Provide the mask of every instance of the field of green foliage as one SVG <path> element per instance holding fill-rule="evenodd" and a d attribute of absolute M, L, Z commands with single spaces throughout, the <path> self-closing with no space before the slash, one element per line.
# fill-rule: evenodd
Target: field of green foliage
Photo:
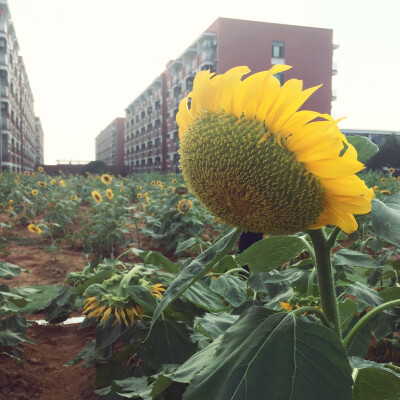
<path fill-rule="evenodd" d="M 50 176 L 41 171 L 31 174 L 3 173 L 0 178 L 1 240 L 0 251 L 7 252 L 7 237 L 18 225 L 41 237 L 54 257 L 62 258 L 61 243 L 78 248 L 85 254 L 87 262 L 83 270 L 71 273 L 56 292 L 30 287 L 9 288 L 5 283 L 0 286 L 0 351 L 18 360 L 22 357 L 20 346 L 24 341 L 30 313 L 43 312 L 48 322 L 60 322 L 77 310 L 86 316 L 81 326 L 95 326 L 95 338 L 68 362 L 66 367 L 80 363 L 96 367 L 97 372 L 94 387 L 102 400 L 127 399 L 243 399 L 268 398 L 264 388 L 281 395 L 273 399 L 317 399 L 319 393 L 325 393 L 324 399 L 351 399 L 362 400 L 397 399 L 400 382 L 400 182 L 395 170 L 366 171 L 359 176 L 376 192 L 371 213 L 358 218 L 359 230 L 348 236 L 335 227 L 326 227 L 321 231 L 332 254 L 334 285 L 339 312 L 341 338 L 334 334 L 322 310 L 315 262 L 314 240 L 308 232 L 282 236 L 268 236 L 238 255 L 236 245 L 240 231 L 221 224 L 207 212 L 188 189 L 181 175 L 138 174 L 124 177 L 105 174 L 80 176 Z M 8 281 L 23 272 L 19 266 L 0 262 L 0 277 Z M 40 295 L 41 301 L 32 309 L 28 304 Z"/>

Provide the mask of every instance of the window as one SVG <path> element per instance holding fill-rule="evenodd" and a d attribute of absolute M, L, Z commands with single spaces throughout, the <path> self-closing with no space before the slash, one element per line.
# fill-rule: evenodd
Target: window
<path fill-rule="evenodd" d="M 273 41 L 272 44 L 272 57 L 275 58 L 284 58 L 284 42 Z"/>

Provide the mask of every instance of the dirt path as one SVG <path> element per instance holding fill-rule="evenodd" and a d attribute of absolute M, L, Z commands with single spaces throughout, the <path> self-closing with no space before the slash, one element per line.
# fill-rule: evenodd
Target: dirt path
<path fill-rule="evenodd" d="M 97 400 L 98 396 L 94 392 L 92 385 L 95 374 L 94 368 L 87 368 L 79 366 L 67 367 L 62 366 L 84 347 L 93 337 L 93 329 L 77 330 L 77 325 L 70 325 L 40 326 L 36 324 L 29 328 L 27 336 L 37 345 L 24 344 L 23 358 L 26 363 L 20 364 L 5 356 L 0 356 L 0 400 L 26 400 L 30 399 L 53 400 Z"/>

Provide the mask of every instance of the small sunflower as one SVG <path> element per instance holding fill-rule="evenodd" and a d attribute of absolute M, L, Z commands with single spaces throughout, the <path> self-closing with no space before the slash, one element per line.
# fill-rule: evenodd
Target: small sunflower
<path fill-rule="evenodd" d="M 379 189 L 378 186 L 375 185 L 373 188 L 373 189 L 375 193 L 378 192 Z"/>
<path fill-rule="evenodd" d="M 110 200 L 112 200 L 114 196 L 114 194 L 112 190 L 113 189 L 106 189 L 106 197 Z"/>
<path fill-rule="evenodd" d="M 30 172 L 28 171 L 24 171 L 24 175 L 27 176 L 31 175 L 30 174 Z"/>
<path fill-rule="evenodd" d="M 37 196 L 38 194 L 38 190 L 34 189 L 31 191 L 31 193 L 33 196 Z"/>
<path fill-rule="evenodd" d="M 358 226 L 353 214 L 365 214 L 369 212 L 374 194 L 356 174 L 365 166 L 357 160 L 357 152 L 340 131 L 336 122 L 328 115 L 299 109 L 319 87 L 302 90 L 302 80 L 290 79 L 282 86 L 274 75 L 289 69 L 287 65 L 274 65 L 270 70 L 257 73 L 242 79 L 250 70 L 246 67 L 236 67 L 217 77 L 209 71 L 199 71 L 194 81 L 193 91 L 181 101 L 176 119 L 179 126 L 180 147 L 179 152 L 182 173 L 190 189 L 210 211 L 224 222 L 246 231 L 276 234 L 289 234 L 308 229 L 317 229 L 329 224 L 338 226 L 347 233 L 354 232 Z"/>
<path fill-rule="evenodd" d="M 47 183 L 46 182 L 38 181 L 38 184 L 39 186 L 45 188 L 43 187 L 47 187 Z"/>
<path fill-rule="evenodd" d="M 136 187 L 139 191 L 140 189 L 141 191 L 142 187 L 141 185 L 137 185 Z"/>
<path fill-rule="evenodd" d="M 29 224 L 27 228 L 28 228 L 29 231 L 33 233 L 38 234 L 40 235 L 42 232 L 42 230 L 37 226 L 33 224 Z"/>
<path fill-rule="evenodd" d="M 186 199 L 183 199 L 178 202 L 177 208 L 180 214 L 184 214 L 189 211 L 192 207 L 192 203 L 191 201 Z"/>
<path fill-rule="evenodd" d="M 108 174 L 103 174 L 101 177 L 101 181 L 105 184 L 110 184 L 112 180 L 112 176 Z"/>
<path fill-rule="evenodd" d="M 395 169 L 393 168 L 389 168 L 389 171 L 392 175 L 395 171 Z"/>
<path fill-rule="evenodd" d="M 96 318 L 96 321 L 102 321 L 106 324 L 110 316 L 114 315 L 115 320 L 113 325 L 125 323 L 126 326 L 134 324 L 136 319 L 142 319 L 143 310 L 141 306 L 130 302 L 126 303 L 122 302 L 117 303 L 113 302 L 112 304 L 106 300 L 100 301 L 95 297 L 88 297 L 84 302 L 83 309 L 83 313 L 87 315 L 88 318 Z"/>
<path fill-rule="evenodd" d="M 54 184 L 55 186 L 57 182 L 56 179 L 52 179 L 50 183 L 50 184 L 54 186 Z"/>
<path fill-rule="evenodd" d="M 174 184 L 178 181 L 176 179 L 172 179 L 171 183 Z"/>
<path fill-rule="evenodd" d="M 91 192 L 93 199 L 97 202 L 95 203 L 100 203 L 102 202 L 102 198 L 101 194 L 97 191 L 93 191 Z"/>
<path fill-rule="evenodd" d="M 13 199 L 9 199 L 8 203 L 10 204 L 8 205 L 13 205 L 14 202 Z"/>
<path fill-rule="evenodd" d="M 78 197 L 77 195 L 73 195 L 71 198 L 71 200 L 75 201 L 79 198 Z"/>
<path fill-rule="evenodd" d="M 158 298 L 161 299 L 162 297 L 162 292 L 165 292 L 166 289 L 163 287 L 166 285 L 160 284 L 153 284 L 155 285 L 151 286 L 150 291 L 153 296 Z"/>
<path fill-rule="evenodd" d="M 142 196 L 142 193 L 137 193 L 137 197 L 138 199 L 142 198 L 143 194 Z"/>
<path fill-rule="evenodd" d="M 390 196 L 391 195 L 391 191 L 387 190 L 381 190 L 380 192 L 381 194 Z"/>
<path fill-rule="evenodd" d="M 386 178 L 385 177 L 381 177 L 380 180 L 382 182 L 386 182 Z"/>
<path fill-rule="evenodd" d="M 44 171 L 43 167 L 40 166 L 37 168 L 38 172 L 43 172 Z"/>
<path fill-rule="evenodd" d="M 121 188 L 120 191 L 121 193 L 125 193 L 126 191 L 126 189 L 125 188 Z"/>
<path fill-rule="evenodd" d="M 151 183 L 151 186 L 155 186 L 156 185 L 156 181 L 151 181 L 150 185 Z"/>
<path fill-rule="evenodd" d="M 66 187 L 66 185 L 64 181 L 65 180 L 60 180 L 59 183 L 62 187 Z"/>

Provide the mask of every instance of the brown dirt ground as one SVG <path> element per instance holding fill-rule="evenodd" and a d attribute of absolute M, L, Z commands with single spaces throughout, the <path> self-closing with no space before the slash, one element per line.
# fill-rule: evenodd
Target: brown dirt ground
<path fill-rule="evenodd" d="M 27 337 L 37 344 L 33 345 L 27 343 L 23 343 L 23 364 L 19 364 L 15 360 L 0 354 L 0 400 L 25 400 L 30 399 L 53 400 L 93 400 L 98 399 L 92 386 L 95 375 L 95 369 L 80 366 L 68 367 L 62 366 L 81 350 L 94 337 L 92 329 L 77 330 L 78 325 L 38 325 L 36 323 L 27 330 Z M 62 283 L 69 272 L 82 270 L 85 264 L 85 258 L 80 248 L 69 248 L 67 244 L 60 243 L 60 252 L 56 254 L 54 260 L 49 250 L 49 242 L 39 236 L 28 231 L 26 227 L 16 226 L 10 231 L 2 232 L 0 236 L 7 237 L 7 254 L 0 253 L 0 262 L 9 262 L 29 271 L 29 273 L 21 273 L 20 276 L 8 281 L 0 279 L 0 284 L 6 284 L 12 287 L 43 285 L 51 285 Z M 42 315 L 25 316 L 31 320 L 42 319 Z M 80 316 L 79 312 L 74 312 L 72 316 Z"/>
<path fill-rule="evenodd" d="M 52 325 L 42 326 L 35 324 L 28 328 L 27 337 L 36 343 L 35 345 L 24 343 L 23 348 L 23 355 L 24 363 L 20 364 L 8 357 L 0 355 L 0 400 L 26 400 L 30 399 L 53 400 L 95 400 L 99 398 L 94 392 L 92 385 L 95 374 L 94 368 L 87 368 L 79 366 L 67 367 L 62 366 L 84 347 L 94 336 L 92 329 L 77 330 L 78 325 Z"/>

